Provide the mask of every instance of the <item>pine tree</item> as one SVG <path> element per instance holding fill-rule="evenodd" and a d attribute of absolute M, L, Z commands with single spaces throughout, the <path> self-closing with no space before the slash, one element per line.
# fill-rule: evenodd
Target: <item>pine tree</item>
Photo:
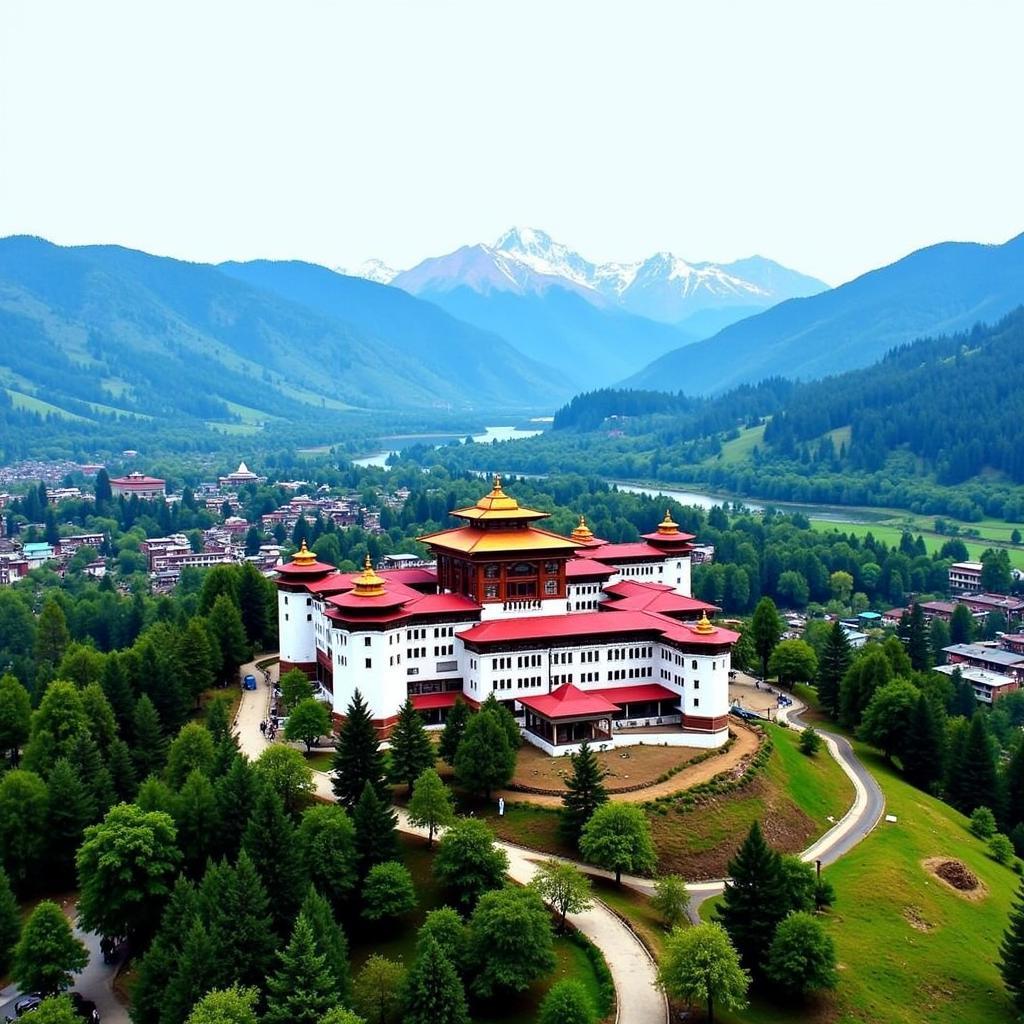
<path fill-rule="evenodd" d="M 406 979 L 405 992 L 405 1013 L 402 1020 L 408 1024 L 469 1024 L 469 1018 L 463 985 L 454 967 L 432 937 L 428 935 L 419 946 L 419 954 Z"/>
<path fill-rule="evenodd" d="M 594 810 L 609 799 L 602 783 L 608 773 L 599 763 L 588 741 L 584 740 L 577 753 L 570 755 L 572 773 L 565 781 L 566 791 L 562 799 L 563 806 L 560 816 L 560 830 L 566 841 L 577 847 L 584 826 Z"/>
<path fill-rule="evenodd" d="M 238 605 L 227 594 L 220 594 L 214 602 L 207 618 L 207 626 L 215 654 L 215 676 L 217 680 L 223 683 L 237 683 L 238 668 L 249 658 L 251 651 Z"/>
<path fill-rule="evenodd" d="M 453 797 L 450 790 L 443 782 L 434 768 L 430 767 L 424 770 L 414 783 L 413 792 L 408 808 L 409 820 L 412 824 L 428 830 L 428 847 L 432 846 L 434 836 L 438 829 L 452 824 L 455 818 Z"/>
<path fill-rule="evenodd" d="M 509 740 L 509 734 L 499 714 L 492 709 L 481 709 L 468 723 L 456 755 L 455 770 L 460 783 L 471 792 L 481 794 L 489 801 L 493 789 L 508 784 L 515 770 L 516 752 Z"/>
<path fill-rule="evenodd" d="M 781 637 L 782 631 L 781 622 L 774 601 L 769 597 L 763 597 L 757 604 L 751 622 L 751 632 L 755 649 L 760 660 L 762 678 L 767 678 L 768 662 L 771 654 Z"/>
<path fill-rule="evenodd" d="M 964 679 L 960 669 L 956 668 L 951 675 L 951 680 L 953 691 L 950 707 L 950 714 L 954 716 L 960 716 L 966 719 L 972 718 L 977 708 L 977 700 L 972 686 Z"/>
<path fill-rule="evenodd" d="M 916 671 L 925 671 L 931 668 L 931 655 L 928 634 L 923 612 L 919 603 L 915 601 L 912 605 L 907 620 L 907 651 L 912 667 Z"/>
<path fill-rule="evenodd" d="M 325 957 L 325 963 L 329 973 L 338 990 L 340 1001 L 347 1004 L 351 999 L 352 982 L 349 961 L 348 941 L 327 900 L 311 886 L 301 907 L 300 914 L 306 918 L 312 928 L 317 952 Z"/>
<path fill-rule="evenodd" d="M 51 869 L 58 885 L 72 884 L 75 879 L 75 854 L 82 841 L 85 827 L 97 820 L 97 805 L 92 793 L 67 759 L 61 758 L 54 764 L 47 782 L 47 817 L 46 838 Z"/>
<path fill-rule="evenodd" d="M 438 749 L 439 756 L 450 766 L 454 766 L 456 753 L 470 716 L 468 705 L 458 697 L 448 713 L 445 726 L 442 732 Z"/>
<path fill-rule="evenodd" d="M 852 660 L 852 650 L 846 633 L 838 619 L 832 625 L 826 639 L 819 664 L 817 691 L 820 704 L 827 714 L 834 719 L 839 716 L 840 684 Z"/>
<path fill-rule="evenodd" d="M 970 610 L 966 605 L 958 603 L 954 609 L 950 621 L 950 644 L 957 644 L 970 643 L 974 637 L 975 627 L 975 622 Z"/>
<path fill-rule="evenodd" d="M 297 917 L 288 945 L 279 954 L 279 968 L 267 981 L 270 997 L 268 1010 L 263 1019 L 265 1024 L 317 1024 L 328 1011 L 340 1004 L 341 993 L 327 966 L 326 957 L 317 952 L 314 931 L 307 919 L 301 914 Z"/>
<path fill-rule="evenodd" d="M 515 752 L 522 744 L 522 734 L 514 715 L 504 703 L 499 702 L 493 690 L 482 703 L 479 711 L 489 711 L 495 714 L 506 733 L 510 748 Z"/>
<path fill-rule="evenodd" d="M 252 562 L 245 562 L 242 567 L 238 581 L 238 602 L 242 620 L 249 643 L 254 649 L 261 649 L 268 634 L 266 581 Z"/>
<path fill-rule="evenodd" d="M 101 686 L 113 711 L 121 737 L 128 737 L 132 735 L 133 717 L 135 702 L 125 665 L 125 658 L 114 652 L 105 659 L 101 680 Z"/>
<path fill-rule="evenodd" d="M 901 759 L 904 773 L 910 782 L 921 789 L 928 790 L 943 777 L 945 754 L 945 734 L 930 700 L 921 692 L 912 711 Z"/>
<path fill-rule="evenodd" d="M 357 688 L 346 711 L 345 721 L 339 733 L 332 761 L 332 784 L 335 795 L 344 806 L 352 810 L 361 797 L 365 786 L 368 782 L 382 800 L 390 798 L 384 779 L 385 771 L 383 752 L 381 752 L 375 726 L 360 692 Z"/>
<path fill-rule="evenodd" d="M 88 733 L 83 732 L 72 741 L 68 754 L 68 759 L 79 778 L 88 788 L 95 803 L 95 820 L 99 820 L 116 801 L 113 783 L 109 770 L 104 763 L 98 746 Z"/>
<path fill-rule="evenodd" d="M 42 900 L 35 908 L 26 921 L 12 956 L 11 975 L 24 992 L 36 991 L 46 996 L 63 990 L 70 985 L 73 974 L 85 967 L 89 958 L 84 943 L 75 937 L 70 924 L 59 906 L 50 900 Z"/>
<path fill-rule="evenodd" d="M 251 764 L 243 755 L 236 754 L 228 770 L 214 783 L 220 829 L 215 839 L 216 854 L 232 859 L 238 855 L 246 828 L 256 802 L 258 783 Z"/>
<path fill-rule="evenodd" d="M 199 877 L 213 849 L 213 843 L 218 830 L 217 805 L 213 786 L 205 774 L 197 769 L 190 772 L 175 799 L 174 817 L 177 828 L 177 841 L 182 854 L 182 868 L 189 877 Z"/>
<path fill-rule="evenodd" d="M 790 908 L 783 887 L 781 859 L 765 842 L 759 823 L 755 821 L 742 845 L 728 867 L 730 878 L 716 913 L 717 920 L 725 927 L 746 968 L 756 975 L 760 973 L 777 926 Z"/>
<path fill-rule="evenodd" d="M 285 813 L 281 799 L 269 785 L 259 789 L 252 814 L 243 837 L 243 848 L 251 859 L 270 897 L 275 930 L 282 936 L 286 934 L 304 895 L 307 883 L 295 837 L 295 828 Z"/>
<path fill-rule="evenodd" d="M 201 921 L 196 918 L 186 930 L 176 966 L 165 989 L 159 1019 L 161 1024 L 184 1024 L 194 1004 L 216 985 L 218 966 L 218 952 L 209 933 Z"/>
<path fill-rule="evenodd" d="M 11 887 L 7 874 L 0 867 L 0 976 L 6 976 L 10 969 L 13 953 L 21 932 L 21 918 L 18 904 Z"/>
<path fill-rule="evenodd" d="M 211 939 L 218 952 L 218 988 L 235 984 L 261 986 L 273 964 L 275 945 L 269 896 L 250 858 L 242 851 L 235 866 L 231 867 L 224 862 L 208 867 L 199 889 L 199 900 Z"/>
<path fill-rule="evenodd" d="M 129 746 L 118 737 L 111 744 L 108 756 L 107 765 L 117 802 L 130 802 L 134 797 L 138 788 L 138 781 Z"/>
<path fill-rule="evenodd" d="M 132 723 L 132 753 L 139 779 L 143 779 L 161 770 L 165 761 L 167 744 L 156 709 L 149 697 L 145 694 L 136 702 Z"/>
<path fill-rule="evenodd" d="M 398 844 L 396 828 L 397 820 L 395 813 L 378 795 L 369 779 L 364 786 L 363 792 L 353 812 L 353 816 L 360 877 L 365 877 L 370 868 L 376 864 L 395 859 L 398 854 Z"/>
<path fill-rule="evenodd" d="M 436 760 L 434 748 L 425 730 L 422 719 L 408 697 L 401 707 L 390 737 L 390 779 L 393 783 L 404 784 L 408 787 L 408 795 L 412 794 L 413 783 L 425 769 L 432 768 Z"/>
<path fill-rule="evenodd" d="M 1009 923 L 1000 946 L 1000 959 L 997 965 L 1004 983 L 1018 1011 L 1024 1012 L 1024 881 L 1017 890 L 1015 901 L 1010 912 Z"/>
<path fill-rule="evenodd" d="M 1024 744 L 1019 738 L 1005 767 L 1003 778 L 1005 798 L 1003 821 L 1005 830 L 1008 834 L 1018 824 L 1024 821 Z"/>
<path fill-rule="evenodd" d="M 1000 817 L 998 781 L 993 746 L 984 715 L 978 714 L 972 718 L 965 742 L 960 768 L 960 780 L 957 807 L 968 816 L 979 806 L 991 807 Z"/>
<path fill-rule="evenodd" d="M 201 694 L 215 684 L 215 672 L 220 662 L 214 650 L 210 635 L 201 617 L 192 617 L 178 639 L 178 657 L 180 661 L 185 692 L 191 707 L 197 706 Z"/>

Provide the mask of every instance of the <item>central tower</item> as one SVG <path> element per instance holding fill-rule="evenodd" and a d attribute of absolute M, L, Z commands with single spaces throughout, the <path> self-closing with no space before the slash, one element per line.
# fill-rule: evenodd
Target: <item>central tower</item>
<path fill-rule="evenodd" d="M 464 525 L 419 538 L 436 554 L 439 591 L 462 595 L 483 605 L 483 618 L 530 614 L 558 614 L 566 611 L 566 561 L 574 556 L 578 543 L 538 527 L 536 521 L 547 518 L 547 513 L 523 507 L 503 491 L 500 475 L 495 475 L 492 490 L 472 506 L 452 511 L 451 516 L 464 521 Z"/>

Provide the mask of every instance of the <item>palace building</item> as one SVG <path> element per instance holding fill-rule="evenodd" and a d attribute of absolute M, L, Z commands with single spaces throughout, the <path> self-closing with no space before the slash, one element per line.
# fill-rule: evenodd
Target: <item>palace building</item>
<path fill-rule="evenodd" d="M 680 531 L 667 512 L 657 529 L 633 543 L 610 544 L 594 536 L 583 516 L 568 538 L 538 526 L 548 514 L 520 506 L 495 477 L 493 489 L 473 506 L 451 512 L 460 525 L 419 538 L 436 555 L 436 566 L 376 571 L 368 559 L 361 573 L 340 573 L 304 547 L 277 570 L 281 672 L 299 667 L 331 693 L 336 721 L 340 721 L 357 688 L 366 700 L 382 735 L 387 735 L 407 697 L 432 726 L 440 726 L 457 698 L 475 708 L 492 693 L 514 712 L 528 741 L 554 755 L 575 750 L 584 739 L 614 747 L 643 743 L 717 747 L 728 739 L 730 653 L 740 635 L 710 622 L 715 607 L 690 597 L 691 535 Z"/>

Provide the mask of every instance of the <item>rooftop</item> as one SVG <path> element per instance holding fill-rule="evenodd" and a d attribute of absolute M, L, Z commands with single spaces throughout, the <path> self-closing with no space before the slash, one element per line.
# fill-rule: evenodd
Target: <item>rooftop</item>
<path fill-rule="evenodd" d="M 499 521 L 526 521 L 547 518 L 548 513 L 522 507 L 515 498 L 505 494 L 501 484 L 501 474 L 494 476 L 492 491 L 480 498 L 473 506 L 451 511 L 452 516 L 476 522 Z"/>
<path fill-rule="evenodd" d="M 978 644 L 955 644 L 943 648 L 944 653 L 956 655 L 967 658 L 986 661 L 993 664 L 998 664 L 1008 667 L 1018 666 L 1024 663 L 1024 655 Z"/>
<path fill-rule="evenodd" d="M 555 719 L 608 716 L 615 714 L 620 708 L 601 695 L 599 691 L 583 691 L 568 683 L 547 694 L 519 697 L 519 703 L 546 718 Z"/>

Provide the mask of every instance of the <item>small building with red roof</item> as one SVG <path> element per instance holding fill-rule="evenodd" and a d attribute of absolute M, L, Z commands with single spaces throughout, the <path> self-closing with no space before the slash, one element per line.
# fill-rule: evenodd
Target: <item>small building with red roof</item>
<path fill-rule="evenodd" d="M 137 497 L 141 500 L 155 500 L 164 498 L 166 494 L 166 481 L 162 479 L 148 476 L 134 470 L 125 476 L 110 478 L 111 492 L 113 497 Z"/>

